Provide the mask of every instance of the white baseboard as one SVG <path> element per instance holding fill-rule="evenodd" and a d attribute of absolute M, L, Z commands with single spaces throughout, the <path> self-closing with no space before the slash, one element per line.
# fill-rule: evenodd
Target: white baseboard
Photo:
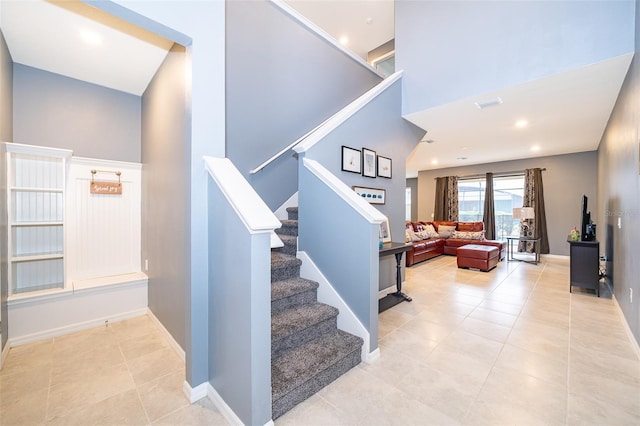
<path fill-rule="evenodd" d="M 376 349 L 368 354 L 367 355 L 362 361 L 368 364 L 372 364 L 380 358 L 380 348 L 376 348 Z"/>
<path fill-rule="evenodd" d="M 298 192 L 296 192 L 275 211 L 274 214 L 279 220 L 288 220 L 288 214 L 286 210 L 287 207 L 298 207 Z"/>
<path fill-rule="evenodd" d="M 243 423 L 239 417 L 235 413 L 226 403 L 214 388 L 209 384 L 211 383 L 206 383 L 207 387 L 207 395 L 214 405 L 227 421 L 231 425 L 243 426 Z"/>
<path fill-rule="evenodd" d="M 185 352 L 181 346 L 177 343 L 173 337 L 164 326 L 160 321 L 153 313 L 151 309 L 147 308 L 147 315 L 156 326 L 161 332 L 172 348 L 184 363 L 186 359 Z"/>
<path fill-rule="evenodd" d="M 640 346 L 629 326 L 629 325 L 619 304 L 615 296 L 612 291 L 612 298 L 619 314 L 624 325 L 625 330 L 630 341 L 634 349 L 639 360 L 640 360 Z"/>
<path fill-rule="evenodd" d="M 190 402 L 192 404 L 208 396 L 207 387 L 210 385 L 206 382 L 199 385 L 194 388 L 191 387 L 189 383 L 185 380 L 183 384 L 183 392 L 186 397 Z"/>
<path fill-rule="evenodd" d="M 300 270 L 301 277 L 315 281 L 319 283 L 318 294 L 318 300 L 323 303 L 336 307 L 340 312 L 337 320 L 338 328 L 360 337 L 364 339 L 361 355 L 361 359 L 365 361 L 373 356 L 370 352 L 370 334 L 355 314 L 341 297 L 307 254 L 303 251 L 297 251 L 297 257 L 303 261 Z"/>
<path fill-rule="evenodd" d="M 10 350 L 11 346 L 9 341 L 7 341 L 4 347 L 0 356 L 0 369 L 1 369 L 5 362 Z"/>
<path fill-rule="evenodd" d="M 98 318 L 83 322 L 76 323 L 61 327 L 49 329 L 34 333 L 15 337 L 13 337 L 7 342 L 7 346 L 14 347 L 47 339 L 85 330 L 133 318 L 146 315 L 147 313 L 147 308 L 135 310 L 111 316 Z"/>

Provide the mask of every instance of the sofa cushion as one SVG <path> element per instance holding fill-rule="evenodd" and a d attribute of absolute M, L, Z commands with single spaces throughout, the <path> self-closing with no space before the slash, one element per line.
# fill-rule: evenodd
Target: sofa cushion
<path fill-rule="evenodd" d="M 482 231 L 484 230 L 484 226 L 483 222 L 459 222 L 458 221 L 456 230 L 458 231 L 465 232 L 477 232 Z"/>
<path fill-rule="evenodd" d="M 437 232 L 440 232 L 440 226 L 456 226 L 457 222 L 453 221 L 434 221 L 432 222 Z"/>

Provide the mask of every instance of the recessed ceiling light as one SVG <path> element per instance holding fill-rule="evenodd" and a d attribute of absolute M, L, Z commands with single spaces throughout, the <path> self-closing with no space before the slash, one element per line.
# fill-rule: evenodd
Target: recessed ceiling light
<path fill-rule="evenodd" d="M 373 18 L 369 17 L 366 19 L 366 23 L 369 25 L 373 23 Z"/>
<path fill-rule="evenodd" d="M 469 148 L 466 146 L 461 147 L 462 150 L 466 150 Z"/>
<path fill-rule="evenodd" d="M 502 99 L 500 97 L 496 97 L 496 98 L 483 101 L 479 101 L 474 103 L 475 104 L 477 108 L 482 109 L 493 106 L 495 106 L 499 105 L 503 103 Z"/>
<path fill-rule="evenodd" d="M 339 43 L 344 46 L 346 46 L 349 42 L 349 38 L 346 36 L 341 36 L 339 40 Z"/>
<path fill-rule="evenodd" d="M 531 151 L 536 152 L 541 150 L 539 149 L 541 149 L 539 145 L 534 145 L 531 147 Z"/>
<path fill-rule="evenodd" d="M 91 45 L 98 45 L 102 44 L 103 38 L 101 35 L 93 31 L 85 30 L 84 29 L 80 31 L 80 36 L 82 40 Z"/>
<path fill-rule="evenodd" d="M 523 128 L 528 126 L 528 121 L 526 120 L 523 119 L 516 121 L 515 126 L 518 128 Z"/>
<path fill-rule="evenodd" d="M 433 159 L 431 162 L 432 165 L 436 165 L 438 164 L 438 160 L 437 159 Z"/>

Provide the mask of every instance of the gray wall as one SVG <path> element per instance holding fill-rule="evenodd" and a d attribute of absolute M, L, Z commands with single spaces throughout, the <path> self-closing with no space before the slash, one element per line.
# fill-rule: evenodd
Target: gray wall
<path fill-rule="evenodd" d="M 418 178 L 407 178 L 406 181 L 406 187 L 411 187 L 411 221 L 417 221 L 418 215 Z"/>
<path fill-rule="evenodd" d="M 149 308 L 184 349 L 186 336 L 185 322 L 186 284 L 189 279 L 189 222 L 187 211 L 189 200 L 189 156 L 187 140 L 186 93 L 184 70 L 186 60 L 185 47 L 174 45 L 155 75 L 142 97 L 142 195 L 142 262 L 149 260 Z"/>
<path fill-rule="evenodd" d="M 633 51 L 634 5 L 632 1 L 489 1 L 426 1 L 404 0 L 395 2 L 396 56 L 396 68 L 405 70 L 405 86 L 404 113 L 408 114 L 474 95 L 484 93 L 593 63 Z"/>
<path fill-rule="evenodd" d="M 11 142 L 13 139 L 13 64 L 12 59 L 2 32 L 0 30 L 0 142 Z"/>
<path fill-rule="evenodd" d="M 597 203 L 596 195 L 597 181 L 597 155 L 595 151 L 579 153 L 476 165 L 471 166 L 423 171 L 419 172 L 418 181 L 418 220 L 428 221 L 433 219 L 432 215 L 434 210 L 435 177 L 446 176 L 464 176 L 482 174 L 489 172 L 496 173 L 510 171 L 517 171 L 538 167 L 547 169 L 543 173 L 543 179 L 547 225 L 550 249 L 550 254 L 563 255 L 569 255 L 569 246 L 566 242 L 567 235 L 574 226 L 580 226 L 581 208 L 581 198 L 583 194 L 587 195 L 594 222 L 598 223 L 602 216 L 596 209 Z M 600 233 L 599 225 L 596 232 Z"/>
<path fill-rule="evenodd" d="M 637 245 L 640 240 L 640 58 L 640 1 L 636 0 L 636 30 L 635 34 L 636 52 L 598 149 L 598 200 L 597 209 L 600 222 L 597 228 L 601 254 L 606 254 L 611 260 L 607 265 L 607 274 L 611 276 L 615 297 L 637 342 L 640 342 L 640 279 L 640 266 Z M 629 297 L 631 288 L 634 296 L 632 304 Z"/>
<path fill-rule="evenodd" d="M 297 191 L 297 162 L 291 151 L 278 161 L 257 174 L 250 176 L 248 172 L 328 118 L 381 80 L 377 74 L 358 63 L 301 25 L 268 1 L 226 1 L 226 119 L 226 154 L 273 211 Z"/>
<path fill-rule="evenodd" d="M 4 147 L 0 147 L 0 163 L 2 166 L 0 173 L 0 292 L 1 316 L 0 320 L 2 327 L 0 330 L 1 339 L 0 344 L 0 352 L 4 347 L 8 338 L 8 313 L 7 308 L 8 286 L 7 274 L 8 270 L 7 255 L 8 233 L 6 195 L 6 175 L 4 166 L 6 163 L 4 151 Z M 0 30 L 0 142 L 8 142 L 12 141 L 12 118 L 13 88 L 12 83 L 13 75 L 12 60 L 2 33 Z"/>
<path fill-rule="evenodd" d="M 140 120 L 141 114 L 140 97 L 15 63 L 14 68 L 14 117 L 13 142 L 73 150 L 75 156 L 134 162 L 140 162 Z"/>

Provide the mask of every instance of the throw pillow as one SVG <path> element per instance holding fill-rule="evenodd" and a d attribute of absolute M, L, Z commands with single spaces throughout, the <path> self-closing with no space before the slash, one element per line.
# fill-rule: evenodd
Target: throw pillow
<path fill-rule="evenodd" d="M 428 224 L 426 225 L 425 226 L 425 231 L 428 235 L 428 238 L 439 238 L 439 234 L 438 234 L 433 226 L 433 225 Z"/>
<path fill-rule="evenodd" d="M 452 238 L 462 239 L 473 240 L 485 240 L 484 236 L 485 232 L 483 231 L 474 231 L 476 232 L 468 231 L 469 232 L 461 231 L 453 231 L 451 237 Z"/>
<path fill-rule="evenodd" d="M 422 238 L 419 237 L 412 229 L 408 228 L 406 228 L 406 231 L 405 236 L 406 242 L 411 242 L 420 241 Z"/>
<path fill-rule="evenodd" d="M 442 225 L 438 225 L 438 232 L 439 237 L 444 238 L 449 238 L 451 235 L 455 230 L 455 226 Z"/>

